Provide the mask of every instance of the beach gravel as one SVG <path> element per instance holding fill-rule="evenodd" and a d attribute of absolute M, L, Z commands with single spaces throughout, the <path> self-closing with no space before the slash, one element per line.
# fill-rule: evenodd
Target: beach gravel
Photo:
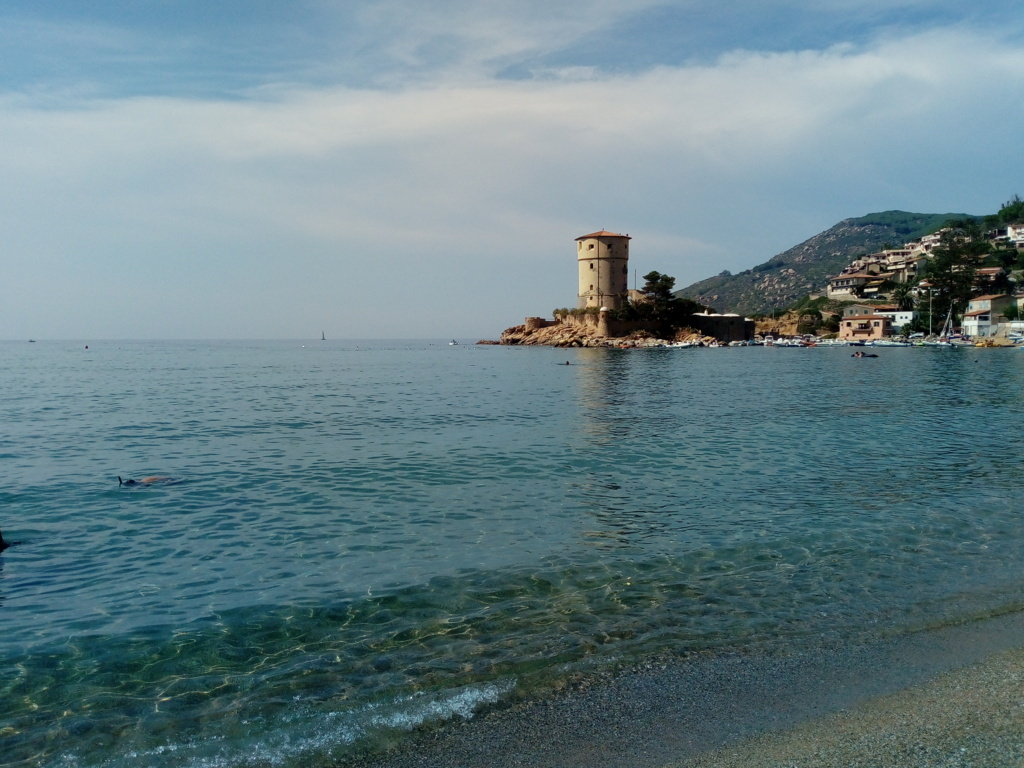
<path fill-rule="evenodd" d="M 994 655 L 980 664 L 942 674 L 928 683 L 864 702 L 858 706 L 817 719 L 781 732 L 767 733 L 731 746 L 669 764 L 674 768 L 952 768 L 996 768 L 1024 766 L 1024 650 L 1018 649 Z"/>
<path fill-rule="evenodd" d="M 620 675 L 597 678 L 572 690 L 418 734 L 392 754 L 359 763 L 364 768 L 677 768 L 1024 768 L 1024 612 L 863 644 L 767 654 L 725 654 L 638 666 Z"/>

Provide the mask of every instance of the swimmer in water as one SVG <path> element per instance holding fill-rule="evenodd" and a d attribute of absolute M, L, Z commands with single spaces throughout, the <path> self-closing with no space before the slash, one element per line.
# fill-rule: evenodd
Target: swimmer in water
<path fill-rule="evenodd" d="M 2 552 L 6 549 L 13 546 L 20 544 L 22 542 L 8 542 L 3 539 L 2 531 L 0 533 L 0 552 Z"/>
<path fill-rule="evenodd" d="M 130 479 L 124 480 L 118 475 L 119 486 L 123 485 L 127 486 L 144 485 L 148 485 L 156 483 L 172 482 L 173 478 L 165 476 L 150 476 L 142 478 L 139 480 Z"/>

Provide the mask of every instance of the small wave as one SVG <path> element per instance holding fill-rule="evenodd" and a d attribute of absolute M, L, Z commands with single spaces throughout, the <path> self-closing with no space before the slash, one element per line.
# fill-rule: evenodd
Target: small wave
<path fill-rule="evenodd" d="M 220 735 L 143 747 L 128 748 L 118 754 L 95 756 L 68 751 L 57 756 L 51 764 L 52 768 L 124 768 L 141 764 L 157 768 L 268 768 L 299 763 L 306 765 L 336 760 L 363 743 L 386 743 L 394 731 L 407 732 L 426 723 L 440 723 L 456 718 L 471 719 L 482 706 L 495 703 L 515 688 L 515 681 L 508 680 L 431 693 L 419 693 L 344 711 L 319 711 L 321 704 L 304 704 L 301 699 L 276 717 L 257 717 L 241 721 L 253 736 L 236 740 Z"/>

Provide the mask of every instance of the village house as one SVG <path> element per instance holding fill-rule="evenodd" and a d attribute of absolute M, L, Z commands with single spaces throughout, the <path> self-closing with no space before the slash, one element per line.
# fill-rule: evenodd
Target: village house
<path fill-rule="evenodd" d="M 913 282 L 917 280 L 922 272 L 927 261 L 926 257 L 921 255 L 915 255 L 902 258 L 894 259 L 889 266 L 889 270 L 892 274 L 891 279 L 894 282 Z"/>
<path fill-rule="evenodd" d="M 889 318 L 893 333 L 900 333 L 903 326 L 913 321 L 918 315 L 917 310 L 900 310 L 895 304 L 874 305 L 858 304 L 844 306 L 842 313 L 842 320 L 874 315 L 878 315 Z"/>
<path fill-rule="evenodd" d="M 875 310 L 875 307 L 871 305 L 861 304 L 852 304 L 843 307 L 842 314 L 844 319 L 849 317 L 873 314 Z"/>
<path fill-rule="evenodd" d="M 985 337 L 994 335 L 999 325 L 1008 321 L 1002 312 L 1015 301 L 1012 297 L 1005 294 L 981 296 L 971 299 L 963 316 L 963 334 L 972 337 Z"/>
<path fill-rule="evenodd" d="M 829 299 L 848 299 L 852 297 L 859 297 L 868 283 L 876 279 L 876 275 L 862 272 L 848 274 L 842 274 L 829 280 L 827 295 Z"/>
<path fill-rule="evenodd" d="M 890 318 L 893 332 L 897 334 L 902 333 L 903 326 L 908 324 L 917 318 L 918 314 L 916 310 L 900 310 L 897 305 L 882 305 L 874 307 L 874 314 L 881 315 Z"/>
<path fill-rule="evenodd" d="M 885 338 L 892 335 L 892 319 L 884 315 L 873 313 L 875 314 L 856 315 L 844 318 L 840 321 L 839 338 L 850 341 L 868 341 Z"/>
<path fill-rule="evenodd" d="M 908 246 L 900 249 L 889 249 L 867 255 L 855 260 L 837 276 L 829 279 L 827 291 L 828 297 L 840 300 L 856 297 L 871 298 L 885 293 L 886 286 L 895 283 L 916 281 L 926 262 L 925 250 L 917 246 Z"/>
<path fill-rule="evenodd" d="M 988 267 L 976 269 L 974 287 L 976 291 L 997 290 L 1007 285 L 1007 272 L 1001 267 Z"/>
<path fill-rule="evenodd" d="M 891 285 L 894 277 L 893 273 L 885 272 L 875 276 L 875 278 L 865 283 L 861 290 L 861 296 L 866 299 L 873 299 L 884 298 L 883 294 L 886 286 Z"/>
<path fill-rule="evenodd" d="M 988 232 L 989 240 L 1005 242 L 1011 244 L 1018 250 L 1024 250 L 1024 223 L 1016 223 L 1014 224 L 1008 224 L 1004 227 Z"/>

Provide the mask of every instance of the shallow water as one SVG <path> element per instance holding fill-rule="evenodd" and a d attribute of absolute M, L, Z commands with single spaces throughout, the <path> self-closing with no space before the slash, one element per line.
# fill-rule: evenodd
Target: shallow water
<path fill-rule="evenodd" d="M 470 716 L 480 704 L 542 688 L 562 676 L 663 652 L 809 645 L 960 621 L 1024 605 L 1024 545 L 1019 436 L 1024 430 L 1024 356 L 1015 350 L 891 349 L 875 360 L 853 360 L 843 348 L 615 351 L 460 346 L 423 342 L 104 342 L 3 343 L 0 353 L 0 529 L 19 544 L 0 556 L 0 764 L 59 766 L 207 766 L 316 765 L 397 740 L 416 723 Z M 116 477 L 170 475 L 175 483 L 119 488 Z"/>

